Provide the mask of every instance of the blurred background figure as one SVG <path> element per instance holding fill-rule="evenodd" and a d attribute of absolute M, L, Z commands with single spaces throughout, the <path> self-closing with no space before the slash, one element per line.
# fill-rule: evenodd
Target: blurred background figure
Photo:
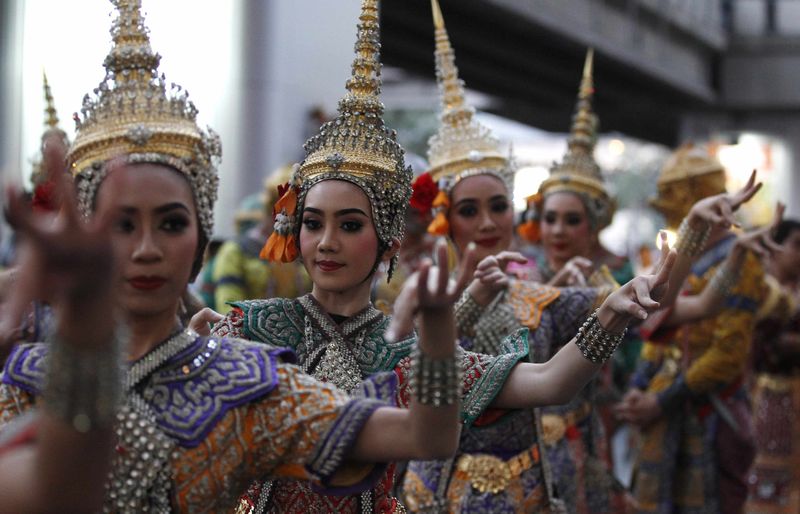
<path fill-rule="evenodd" d="M 783 246 L 783 251 L 774 254 L 767 267 L 768 296 L 760 312 L 753 342 L 751 382 L 757 457 L 748 478 L 749 496 L 745 511 L 753 514 L 762 512 L 787 514 L 800 512 L 800 422 L 798 416 L 800 401 L 800 220 L 783 220 L 776 230 L 775 241 Z"/>
<path fill-rule="evenodd" d="M 274 205 L 278 198 L 278 188 L 289 181 L 292 170 L 292 166 L 282 166 L 265 179 L 262 193 L 248 196 L 244 199 L 235 217 L 237 237 L 222 244 L 213 261 L 212 281 L 215 301 L 209 306 L 218 312 L 225 314 L 231 310 L 230 302 L 252 299 L 264 299 L 277 297 L 294 298 L 302 295 L 310 291 L 310 281 L 306 272 L 299 263 L 271 263 L 259 257 L 261 250 L 272 231 Z"/>

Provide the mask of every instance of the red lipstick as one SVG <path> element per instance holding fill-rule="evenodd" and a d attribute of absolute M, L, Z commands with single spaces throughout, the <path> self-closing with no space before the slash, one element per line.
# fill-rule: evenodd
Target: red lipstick
<path fill-rule="evenodd" d="M 316 261 L 316 265 L 323 271 L 330 272 L 335 271 L 343 267 L 344 265 L 340 263 L 333 261 L 324 260 L 322 261 Z"/>
<path fill-rule="evenodd" d="M 159 288 L 165 284 L 167 280 L 165 278 L 153 276 L 139 276 L 129 279 L 128 281 L 134 289 L 145 290 L 154 290 Z"/>
<path fill-rule="evenodd" d="M 475 243 L 480 246 L 488 248 L 491 248 L 497 245 L 500 240 L 500 237 L 494 237 L 490 238 L 487 238 L 475 240 Z"/>

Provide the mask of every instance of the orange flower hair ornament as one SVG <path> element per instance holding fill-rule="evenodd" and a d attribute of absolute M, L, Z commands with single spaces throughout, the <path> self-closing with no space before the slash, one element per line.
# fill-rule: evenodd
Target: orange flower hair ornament
<path fill-rule="evenodd" d="M 527 198 L 527 208 L 522 217 L 522 221 L 517 228 L 517 234 L 525 240 L 532 243 L 538 243 L 541 238 L 541 232 L 539 216 L 539 211 L 543 198 L 540 193 L 537 193 Z"/>
<path fill-rule="evenodd" d="M 439 236 L 445 236 L 449 235 L 449 223 L 447 219 L 447 215 L 450 205 L 449 199 L 447 193 L 444 189 L 440 189 L 433 202 L 432 207 L 435 214 L 433 221 L 429 225 L 427 231 L 431 234 Z"/>
<path fill-rule="evenodd" d="M 273 231 L 260 252 L 259 258 L 273 262 L 291 262 L 295 260 L 298 254 L 295 232 L 296 227 L 297 189 L 290 181 L 282 186 L 278 185 L 278 193 L 279 199 L 273 208 L 274 220 Z"/>

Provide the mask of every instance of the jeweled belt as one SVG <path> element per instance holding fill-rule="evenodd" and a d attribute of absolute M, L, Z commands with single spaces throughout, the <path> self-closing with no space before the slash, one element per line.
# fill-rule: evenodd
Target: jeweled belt
<path fill-rule="evenodd" d="M 504 490 L 512 480 L 516 479 L 525 471 L 540 463 L 540 454 L 538 444 L 534 444 L 533 446 L 507 460 L 488 454 L 465 454 L 458 459 L 456 465 L 456 474 L 469 481 L 473 488 L 482 493 L 489 492 L 496 494 Z"/>
<path fill-rule="evenodd" d="M 548 446 L 553 445 L 565 437 L 567 428 L 578 425 L 588 418 L 592 411 L 592 404 L 584 401 L 581 405 L 562 414 L 549 413 L 542 415 L 542 430 L 543 428 L 542 441 Z"/>
<path fill-rule="evenodd" d="M 800 390 L 800 376 L 796 375 L 762 373 L 758 375 L 757 382 L 757 388 L 764 389 L 774 393 L 786 393 L 793 389 Z"/>

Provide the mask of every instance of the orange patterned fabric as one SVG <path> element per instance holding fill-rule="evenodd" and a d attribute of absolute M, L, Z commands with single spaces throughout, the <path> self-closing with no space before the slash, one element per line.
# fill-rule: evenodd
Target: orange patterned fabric
<path fill-rule="evenodd" d="M 254 479 L 279 478 L 291 478 L 318 482 L 320 478 L 311 471 L 308 465 L 319 445 L 349 399 L 344 393 L 329 385 L 323 384 L 304 374 L 296 366 L 280 364 L 277 370 L 280 384 L 265 397 L 229 411 L 200 444 L 192 448 L 178 446 L 171 462 L 173 480 L 172 495 L 173 509 L 178 512 L 217 513 L 232 512 L 240 496 Z M 0 383 L 0 429 L 23 412 L 33 408 L 34 396 L 13 386 Z M 365 476 L 365 472 L 352 473 L 352 468 L 348 468 L 348 476 Z M 365 471 L 372 467 L 367 465 Z"/>
<path fill-rule="evenodd" d="M 538 327 L 541 321 L 542 314 L 547 307 L 549 305 L 558 298 L 560 294 L 560 290 L 556 288 L 542 285 L 520 280 L 512 280 L 509 287 L 508 300 L 514 311 L 515 317 L 519 322 L 521 326 L 534 330 Z"/>

